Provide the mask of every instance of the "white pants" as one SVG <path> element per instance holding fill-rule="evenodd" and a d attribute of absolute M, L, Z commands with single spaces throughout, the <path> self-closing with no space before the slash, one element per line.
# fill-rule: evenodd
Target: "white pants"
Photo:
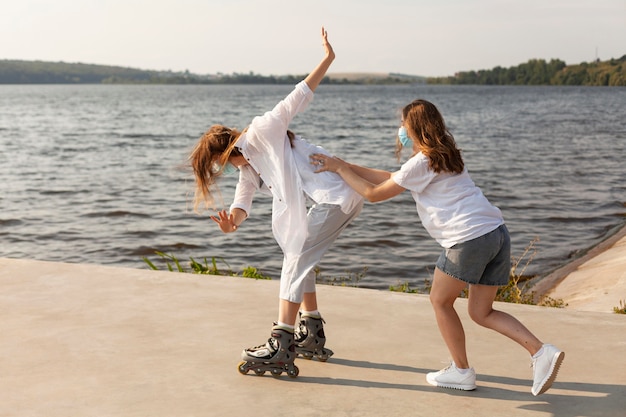
<path fill-rule="evenodd" d="M 280 293 L 280 298 L 294 303 L 302 303 L 303 294 L 315 292 L 315 274 L 313 270 L 328 249 L 334 242 L 340 234 L 359 214 L 363 206 L 363 201 L 349 213 L 344 213 L 338 205 L 328 204 L 316 204 L 312 206 L 307 214 L 307 237 L 300 255 L 291 260 L 288 266 L 284 260 L 281 274 Z"/>

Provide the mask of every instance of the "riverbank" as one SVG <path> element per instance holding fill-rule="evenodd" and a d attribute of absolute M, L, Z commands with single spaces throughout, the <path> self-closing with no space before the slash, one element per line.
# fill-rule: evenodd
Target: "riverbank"
<path fill-rule="evenodd" d="M 626 303 L 626 224 L 601 243 L 593 247 L 583 256 L 567 264 L 544 277 L 532 286 L 531 290 L 535 292 L 538 299 L 545 296 L 557 299 L 562 299 L 567 305 L 566 309 L 573 309 L 581 311 L 613 312 L 614 307 L 620 307 L 620 302 Z"/>

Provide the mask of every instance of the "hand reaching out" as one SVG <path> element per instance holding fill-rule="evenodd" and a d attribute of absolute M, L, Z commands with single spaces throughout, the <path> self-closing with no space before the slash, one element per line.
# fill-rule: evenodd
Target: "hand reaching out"
<path fill-rule="evenodd" d="M 317 173 L 328 171 L 337 173 L 341 168 L 349 167 L 348 163 L 339 158 L 330 156 L 323 154 L 311 154 L 310 157 L 310 163 L 318 168 L 314 171 Z"/>
<path fill-rule="evenodd" d="M 229 233 L 233 232 L 237 230 L 237 226 L 234 222 L 234 214 L 228 214 L 226 210 L 222 210 L 217 213 L 219 217 L 211 216 L 211 219 L 217 223 L 223 233 Z"/>

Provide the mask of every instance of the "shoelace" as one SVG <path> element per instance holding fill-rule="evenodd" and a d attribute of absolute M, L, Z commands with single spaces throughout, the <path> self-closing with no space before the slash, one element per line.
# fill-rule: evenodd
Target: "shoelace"
<path fill-rule="evenodd" d="M 454 367 L 455 367 L 455 365 L 454 361 L 446 362 L 442 361 L 441 363 L 443 363 L 447 365 L 439 371 L 439 372 L 443 373 L 446 372 Z"/>
<path fill-rule="evenodd" d="M 274 338 L 270 337 L 266 343 L 264 344 L 259 345 L 252 348 L 249 350 L 258 350 L 264 348 L 268 348 L 272 354 L 278 350 L 278 343 Z"/>
<path fill-rule="evenodd" d="M 294 334 L 294 338 L 296 341 L 300 341 L 303 339 L 305 339 L 308 333 L 306 327 L 301 324 L 295 329 Z"/>
<path fill-rule="evenodd" d="M 453 364 L 451 363 L 439 372 L 443 373 L 441 374 L 446 373 L 453 370 Z"/>
<path fill-rule="evenodd" d="M 276 352 L 278 349 L 279 345 L 277 340 L 273 338 L 269 338 L 267 344 L 268 347 L 272 353 Z"/>

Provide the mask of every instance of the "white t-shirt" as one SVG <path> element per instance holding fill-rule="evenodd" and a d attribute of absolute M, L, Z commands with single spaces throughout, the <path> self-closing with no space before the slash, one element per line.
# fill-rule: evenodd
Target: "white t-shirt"
<path fill-rule="evenodd" d="M 444 248 L 450 248 L 456 244 L 472 240 L 492 231 L 504 223 L 501 211 L 491 204 L 471 179 L 466 169 L 461 174 L 443 173 L 436 173 L 429 168 L 429 159 L 421 152 L 412 157 L 402 165 L 401 169 L 392 175 L 393 180 L 399 185 L 411 191 L 413 197 L 416 203 L 417 211 L 422 223 L 429 234 Z"/>
<path fill-rule="evenodd" d="M 309 156 L 315 153 L 329 154 L 326 150 L 319 146 L 310 143 L 301 137 L 297 135 L 293 141 L 294 145 L 292 149 L 296 166 L 301 180 L 302 190 L 312 201 L 318 204 L 330 204 L 339 205 L 344 213 L 350 213 L 363 198 L 347 184 L 338 174 L 330 172 L 315 173 L 316 168 L 310 162 Z M 261 179 L 260 175 L 249 165 L 240 167 L 240 172 L 233 202 L 230 207 L 231 212 L 234 208 L 239 208 L 245 211 L 249 217 L 251 213 L 254 195 L 257 190 L 266 195 L 272 195 L 271 191 Z"/>

